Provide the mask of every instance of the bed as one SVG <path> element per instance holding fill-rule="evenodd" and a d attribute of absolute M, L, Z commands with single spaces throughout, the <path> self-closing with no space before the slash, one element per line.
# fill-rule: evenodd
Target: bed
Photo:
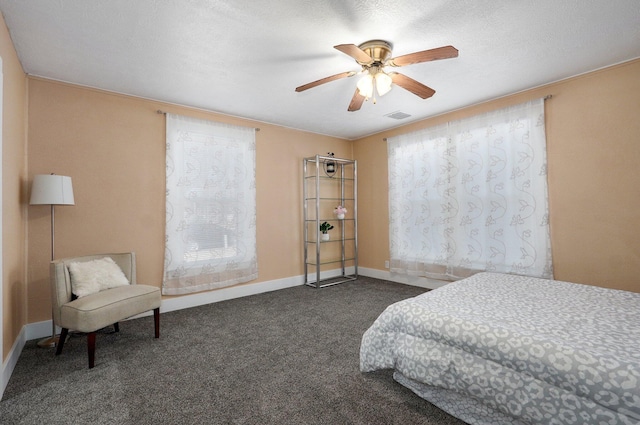
<path fill-rule="evenodd" d="M 640 294 L 573 283 L 494 273 L 480 273 L 471 277 L 389 306 L 363 335 L 360 352 L 360 370 L 366 372 L 382 369 L 394 369 L 394 379 L 428 401 L 464 421 L 472 425 L 523 424 L 640 424 Z"/>

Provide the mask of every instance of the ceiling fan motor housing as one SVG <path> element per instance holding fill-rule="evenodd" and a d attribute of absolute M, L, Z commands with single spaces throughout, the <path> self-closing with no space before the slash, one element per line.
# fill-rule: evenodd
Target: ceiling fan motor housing
<path fill-rule="evenodd" d="M 373 59 L 373 64 L 381 64 L 390 57 L 392 50 L 392 45 L 384 40 L 370 40 L 359 45 L 358 47 Z M 359 64 L 363 66 L 368 65 L 373 65 L 369 62 L 363 62 L 356 60 Z"/>

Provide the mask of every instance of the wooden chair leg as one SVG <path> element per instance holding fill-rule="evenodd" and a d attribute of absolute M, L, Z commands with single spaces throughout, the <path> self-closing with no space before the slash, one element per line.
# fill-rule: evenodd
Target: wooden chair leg
<path fill-rule="evenodd" d="M 155 338 L 159 338 L 160 334 L 160 330 L 159 323 L 160 317 L 159 308 L 155 308 L 157 309 L 154 309 L 154 316 L 155 334 Z"/>
<path fill-rule="evenodd" d="M 87 334 L 87 341 L 88 355 L 89 367 L 90 369 L 94 367 L 95 359 L 95 354 L 96 336 L 96 332 L 91 332 Z"/>
<path fill-rule="evenodd" d="M 120 331 L 119 327 L 119 323 L 117 322 L 113 324 L 115 332 L 119 332 Z"/>
<path fill-rule="evenodd" d="M 68 329 L 66 328 L 62 328 L 61 333 L 58 340 L 56 348 L 56 355 L 60 355 L 62 351 L 65 342 L 67 338 L 68 333 Z"/>

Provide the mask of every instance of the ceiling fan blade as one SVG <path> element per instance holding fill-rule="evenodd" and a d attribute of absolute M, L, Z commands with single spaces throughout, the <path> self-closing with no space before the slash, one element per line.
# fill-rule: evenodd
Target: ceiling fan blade
<path fill-rule="evenodd" d="M 393 83 L 403 88 L 424 99 L 431 97 L 435 94 L 435 90 L 411 78 L 399 73 L 394 72 L 389 74 L 391 76 Z"/>
<path fill-rule="evenodd" d="M 358 63 L 363 64 L 368 64 L 373 63 L 374 60 L 366 53 L 357 46 L 353 44 L 343 44 L 334 46 L 334 48 L 346 54 L 355 59 Z"/>
<path fill-rule="evenodd" d="M 345 72 L 327 77 L 298 87 L 294 90 L 297 92 L 300 92 L 317 86 L 323 84 L 336 80 L 344 78 L 350 77 L 358 73 L 354 71 L 348 71 L 350 72 Z"/>
<path fill-rule="evenodd" d="M 424 62 L 457 57 L 458 55 L 458 50 L 452 46 L 445 46 L 443 47 L 417 52 L 389 59 L 386 63 L 386 65 L 398 67 Z"/>
<path fill-rule="evenodd" d="M 356 90 L 349 105 L 348 110 L 349 111 L 356 111 L 360 109 L 362 105 L 365 100 L 365 97 L 360 94 L 359 89 L 356 88 Z"/>

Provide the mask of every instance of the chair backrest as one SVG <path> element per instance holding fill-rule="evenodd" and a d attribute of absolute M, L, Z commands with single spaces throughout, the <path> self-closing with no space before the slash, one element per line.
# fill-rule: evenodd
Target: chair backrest
<path fill-rule="evenodd" d="M 65 304 L 71 301 L 73 296 L 72 291 L 70 275 L 68 265 L 74 262 L 85 262 L 106 257 L 110 257 L 122 270 L 124 274 L 132 285 L 136 284 L 136 260 L 134 251 L 126 253 L 100 254 L 76 257 L 72 257 L 51 261 L 50 266 L 50 283 L 52 294 L 52 306 L 54 323 L 59 323 L 60 319 L 60 308 Z"/>

